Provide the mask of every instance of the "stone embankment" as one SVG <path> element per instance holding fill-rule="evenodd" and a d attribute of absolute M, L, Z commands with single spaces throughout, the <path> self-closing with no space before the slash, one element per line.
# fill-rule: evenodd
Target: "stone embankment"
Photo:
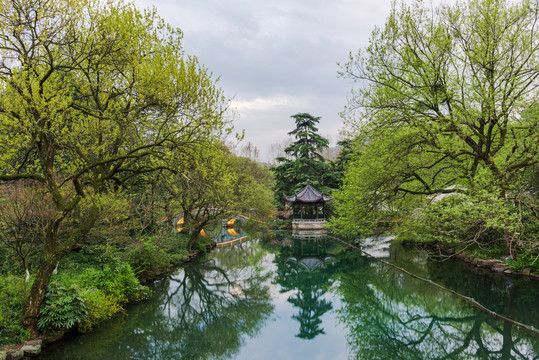
<path fill-rule="evenodd" d="M 539 274 L 533 272 L 528 268 L 518 271 L 512 269 L 506 264 L 502 261 L 497 259 L 483 259 L 475 258 L 471 256 L 462 255 L 457 257 L 480 268 L 489 269 L 493 272 L 506 275 L 527 276 L 534 279 L 539 279 Z"/>
<path fill-rule="evenodd" d="M 40 354 L 43 340 L 38 338 L 38 339 L 31 340 L 26 342 L 19 347 L 11 350 L 5 351 L 0 351 L 0 360 L 19 360 L 25 358 L 34 357 Z"/>
<path fill-rule="evenodd" d="M 497 274 L 511 276 L 519 276 L 528 277 L 532 279 L 539 280 L 539 274 L 532 271 L 528 268 L 525 268 L 519 271 L 511 268 L 508 264 L 501 260 L 492 258 L 486 259 L 481 259 L 465 253 L 455 253 L 455 251 L 450 249 L 443 249 L 438 245 L 422 243 L 406 242 L 402 243 L 406 246 L 417 247 L 436 252 L 436 254 L 449 257 L 454 257 L 460 260 L 473 265 L 481 269 L 488 270 Z"/>

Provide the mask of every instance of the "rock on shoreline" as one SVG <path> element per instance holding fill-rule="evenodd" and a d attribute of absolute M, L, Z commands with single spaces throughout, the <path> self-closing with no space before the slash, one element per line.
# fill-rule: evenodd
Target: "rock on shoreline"
<path fill-rule="evenodd" d="M 539 280 L 539 274 L 533 272 L 528 268 L 518 271 L 513 269 L 506 263 L 499 259 L 483 259 L 474 257 L 471 255 L 460 253 L 456 254 L 453 250 L 444 249 L 435 244 L 418 243 L 408 242 L 403 242 L 403 245 L 414 247 L 420 247 L 420 248 L 436 250 L 436 252 L 445 254 L 448 256 L 452 256 L 460 260 L 473 265 L 479 268 L 489 270 L 496 274 L 510 276 L 518 276 L 527 277 L 535 280 Z"/>
<path fill-rule="evenodd" d="M 11 350 L 4 351 L 0 351 L 0 360 L 19 360 L 25 358 L 34 357 L 40 354 L 43 342 L 43 338 L 36 338 L 38 339 L 29 340 L 22 344 Z"/>

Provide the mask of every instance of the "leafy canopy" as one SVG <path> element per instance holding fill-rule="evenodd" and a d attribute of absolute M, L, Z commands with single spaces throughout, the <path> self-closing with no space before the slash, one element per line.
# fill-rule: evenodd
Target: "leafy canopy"
<path fill-rule="evenodd" d="M 312 185 L 321 191 L 328 193 L 331 189 L 327 186 L 331 181 L 328 177 L 330 167 L 321 154 L 322 151 L 328 148 L 329 144 L 328 140 L 320 135 L 316 126 L 320 120 L 320 117 L 315 117 L 307 113 L 299 113 L 292 116 L 296 124 L 296 128 L 288 133 L 295 138 L 294 142 L 284 149 L 286 157 L 280 157 L 276 159 L 280 164 L 272 168 L 276 181 L 275 190 L 276 201 L 280 203 L 284 195 L 290 195 L 298 191 L 307 185 L 307 180 L 310 180 Z"/>
<path fill-rule="evenodd" d="M 484 189 L 499 198 L 520 202 L 524 208 L 537 210 L 537 198 L 519 196 L 518 181 L 539 162 L 539 120 L 537 103 L 539 99 L 539 38 L 534 35 L 538 32 L 539 8 L 535 1 L 473 0 L 434 8 L 418 0 L 409 5 L 403 3 L 395 4 L 384 27 L 373 31 L 368 47 L 351 56 L 340 72 L 342 76 L 356 81 L 358 86 L 353 92 L 344 118 L 356 137 L 356 147 L 359 151 L 349 165 L 343 187 L 339 194 L 341 219 L 335 225 L 345 231 L 355 231 L 370 227 L 389 215 L 405 215 L 433 196 L 458 193 L 473 196 Z"/>
<path fill-rule="evenodd" d="M 31 0 L 7 0 L 0 4 L 0 181 L 37 180 L 51 197 L 52 209 L 43 226 L 44 251 L 37 276 L 30 294 L 25 322 L 28 328 L 35 328 L 40 303 L 43 299 L 50 276 L 58 261 L 70 251 L 92 228 L 107 206 L 107 198 L 131 179 L 167 167 L 163 160 L 170 150 L 221 135 L 228 127 L 223 118 L 227 103 L 211 75 L 195 58 L 185 54 L 181 45 L 182 32 L 165 24 L 153 11 L 140 12 L 129 2 L 106 0 L 63 0 L 53 1 Z"/>

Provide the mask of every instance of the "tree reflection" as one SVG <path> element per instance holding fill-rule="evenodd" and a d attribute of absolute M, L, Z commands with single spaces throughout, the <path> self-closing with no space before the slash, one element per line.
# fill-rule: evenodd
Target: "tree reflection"
<path fill-rule="evenodd" d="M 157 327 L 161 330 L 166 328 L 169 339 L 161 334 L 152 340 L 152 344 L 161 344 L 163 348 L 161 359 L 170 356 L 193 359 L 218 358 L 229 358 L 239 350 L 243 343 L 245 336 L 254 337 L 274 310 L 270 300 L 269 288 L 266 283 L 270 274 L 252 266 L 222 268 L 218 260 L 213 259 L 186 268 L 176 276 L 172 276 L 169 283 L 169 292 L 162 292 L 166 298 L 159 301 L 162 315 Z M 249 245 L 235 251 L 248 257 Z M 231 248 L 227 253 L 233 252 L 235 248 Z M 255 244 L 251 243 L 253 249 Z"/>
<path fill-rule="evenodd" d="M 327 256 L 325 250 L 326 240 L 311 240 L 295 239 L 291 247 L 284 246 L 275 260 L 277 267 L 275 282 L 281 286 L 281 292 L 296 291 L 287 301 L 300 310 L 291 317 L 300 323 L 300 329 L 296 337 L 310 340 L 321 334 L 325 334 L 321 318 L 325 313 L 333 308 L 331 301 L 324 298 L 325 294 L 334 281 L 333 277 L 335 266 L 334 262 L 324 262 Z M 307 265 L 309 260 L 312 265 Z"/>
<path fill-rule="evenodd" d="M 477 311 L 447 293 L 431 287 L 377 263 L 372 263 L 369 267 L 341 274 L 338 292 L 345 298 L 344 307 L 338 311 L 338 317 L 349 329 L 348 341 L 353 355 L 363 359 L 537 359 L 538 341 L 513 327 L 510 323 L 498 321 L 486 314 Z"/>
<path fill-rule="evenodd" d="M 391 261 L 396 264 L 409 270 L 413 273 L 417 274 L 474 299 L 496 313 L 501 314 L 517 321 L 539 328 L 539 308 L 538 304 L 539 294 L 539 286 L 530 286 L 534 280 L 523 278 L 498 276 L 490 271 L 486 272 L 478 272 L 474 266 L 468 266 L 460 260 L 450 259 L 443 262 L 433 260 L 434 255 L 430 256 L 424 251 L 396 246 L 391 247 Z"/>
<path fill-rule="evenodd" d="M 295 307 L 300 309 L 298 314 L 291 317 L 300 322 L 300 327 L 299 332 L 296 336 L 303 339 L 312 339 L 321 334 L 325 334 L 324 329 L 323 331 L 321 316 L 333 308 L 332 303 L 326 299 L 321 299 L 325 292 L 320 286 L 319 279 L 309 276 L 303 279 L 302 283 L 298 288 L 298 292 L 287 300 Z M 318 271 L 318 273 L 322 273 L 322 271 Z"/>
<path fill-rule="evenodd" d="M 89 348 L 87 359 L 229 359 L 238 353 L 246 338 L 256 336 L 272 314 L 274 306 L 270 301 L 269 280 L 271 273 L 252 266 L 238 267 L 224 267 L 217 258 L 193 264 L 159 283 L 155 290 L 155 296 L 151 301 L 139 304 L 132 308 L 128 316 L 114 320 L 108 328 L 99 328 L 88 336 L 92 338 L 83 345 Z M 62 354 L 55 353 L 51 356 L 55 359 L 73 359 L 72 353 L 81 353 L 80 344 L 66 344 L 61 348 Z M 245 246 L 237 252 L 247 251 L 247 255 L 259 252 Z"/>

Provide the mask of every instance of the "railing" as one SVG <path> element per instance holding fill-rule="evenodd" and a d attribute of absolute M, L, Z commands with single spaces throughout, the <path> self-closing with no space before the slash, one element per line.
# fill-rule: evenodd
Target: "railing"
<path fill-rule="evenodd" d="M 293 232 L 292 233 L 292 238 L 294 239 L 307 240 L 316 240 L 324 238 L 328 235 L 327 234 L 324 230 L 305 230 L 301 231 L 302 230 Z"/>
<path fill-rule="evenodd" d="M 325 219 L 294 219 L 293 218 L 292 223 L 324 223 L 325 221 Z"/>
<path fill-rule="evenodd" d="M 234 245 L 238 243 L 242 243 L 248 240 L 248 238 L 247 236 L 244 236 L 231 240 L 223 242 L 220 242 L 216 243 L 216 247 L 218 248 L 230 246 Z"/>

